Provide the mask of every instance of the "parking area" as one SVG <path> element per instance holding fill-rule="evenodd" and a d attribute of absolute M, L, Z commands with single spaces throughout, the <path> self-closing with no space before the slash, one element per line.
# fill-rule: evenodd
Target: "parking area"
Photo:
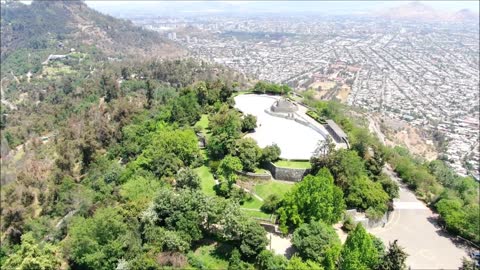
<path fill-rule="evenodd" d="M 318 132 L 308 127 L 298 123 L 292 120 L 276 117 L 266 113 L 264 109 L 268 109 L 279 97 L 263 95 L 246 94 L 235 97 L 235 107 L 240 110 L 245 114 L 254 114 L 257 118 L 257 127 L 254 132 L 246 135 L 255 139 L 260 147 L 264 147 L 275 143 L 281 148 L 281 159 L 303 159 L 308 160 L 312 155 L 319 141 L 324 140 L 324 137 Z"/>

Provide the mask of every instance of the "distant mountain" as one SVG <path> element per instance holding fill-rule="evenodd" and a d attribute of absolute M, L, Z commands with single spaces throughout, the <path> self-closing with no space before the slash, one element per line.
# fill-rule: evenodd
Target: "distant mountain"
<path fill-rule="evenodd" d="M 452 14 L 451 19 L 455 21 L 479 21 L 479 14 L 472 11 L 468 9 L 462 9 Z"/>
<path fill-rule="evenodd" d="M 184 52 L 169 41 L 162 38 L 157 33 L 145 30 L 135 26 L 129 21 L 114 18 L 91 9 L 82 1 L 33 1 L 29 6 L 18 2 L 7 1 L 1 5 L 1 57 L 2 61 L 15 51 L 19 49 L 28 49 L 39 50 L 49 48 L 76 48 L 80 46 L 94 46 L 102 54 L 112 57 L 135 56 L 158 56 L 162 57 L 182 55 Z"/>
<path fill-rule="evenodd" d="M 428 5 L 418 2 L 411 2 L 406 4 L 380 11 L 375 14 L 378 16 L 384 17 L 392 19 L 413 20 L 424 21 L 448 21 L 455 22 L 478 21 L 478 13 L 473 12 L 468 9 L 463 9 L 459 11 L 455 12 L 440 11 L 435 9 Z"/>

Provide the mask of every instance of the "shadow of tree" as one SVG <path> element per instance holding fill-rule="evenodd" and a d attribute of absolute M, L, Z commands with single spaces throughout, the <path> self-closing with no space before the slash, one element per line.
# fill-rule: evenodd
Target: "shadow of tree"
<path fill-rule="evenodd" d="M 475 248 L 466 241 L 461 238 L 457 236 L 455 236 L 448 232 L 444 226 L 444 224 L 437 218 L 439 217 L 428 217 L 427 220 L 437 229 L 436 232 L 439 236 L 447 238 L 457 247 L 465 250 L 470 251 Z"/>

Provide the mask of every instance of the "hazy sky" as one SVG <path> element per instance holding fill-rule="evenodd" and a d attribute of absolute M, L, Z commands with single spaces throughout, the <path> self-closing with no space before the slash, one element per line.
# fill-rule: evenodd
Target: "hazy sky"
<path fill-rule="evenodd" d="M 313 12 L 321 14 L 338 14 L 367 13 L 373 11 L 396 6 L 408 3 L 407 1 L 304 1 L 87 1 L 88 5 L 100 11 L 114 15 L 138 13 L 163 15 L 166 14 L 174 15 L 176 14 L 185 15 L 189 13 L 215 13 L 230 12 L 243 13 L 266 12 L 277 13 L 300 12 Z M 474 1 L 422 1 L 420 2 L 439 10 L 451 11 L 455 11 L 466 8 L 479 12 L 479 0 Z"/>
<path fill-rule="evenodd" d="M 214 14 L 229 12 L 246 14 L 253 13 L 297 13 L 306 12 L 327 15 L 370 13 L 371 12 L 401 5 L 408 3 L 410 1 L 365 1 L 361 0 L 353 1 L 345 1 L 341 0 L 335 1 L 248 1 L 141 1 L 125 1 L 87 0 L 86 2 L 89 6 L 102 12 L 116 16 L 127 15 L 141 15 L 145 14 L 156 15 L 177 15 L 186 16 L 189 14 L 203 14 L 207 13 Z M 466 8 L 475 12 L 479 11 L 479 0 L 472 0 L 470 1 L 418 1 L 439 10 L 448 11 L 455 11 Z M 27 4 L 32 1 L 20 1 Z"/>

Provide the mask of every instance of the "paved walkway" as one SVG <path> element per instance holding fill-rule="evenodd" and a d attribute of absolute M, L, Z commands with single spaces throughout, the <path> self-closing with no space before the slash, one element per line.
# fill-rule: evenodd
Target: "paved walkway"
<path fill-rule="evenodd" d="M 397 239 L 400 246 L 404 247 L 409 256 L 407 259 L 407 265 L 414 269 L 457 269 L 461 264 L 462 257 L 468 257 L 467 252 L 461 247 L 456 245 L 452 240 L 436 223 L 436 214 L 431 211 L 425 204 L 417 199 L 412 191 L 400 184 L 400 197 L 394 201 L 394 210 L 391 215 L 388 223 L 382 228 L 369 229 L 369 232 L 382 239 L 386 245 L 391 242 Z M 395 181 L 399 182 L 399 178 L 393 173 L 391 169 L 384 170 Z"/>
<path fill-rule="evenodd" d="M 280 236 L 277 234 L 269 232 L 267 232 L 267 237 L 269 240 L 270 244 L 268 248 L 276 254 L 279 255 L 283 255 L 290 259 L 291 256 L 293 251 L 292 246 L 291 239 L 288 237 L 284 237 Z"/>

